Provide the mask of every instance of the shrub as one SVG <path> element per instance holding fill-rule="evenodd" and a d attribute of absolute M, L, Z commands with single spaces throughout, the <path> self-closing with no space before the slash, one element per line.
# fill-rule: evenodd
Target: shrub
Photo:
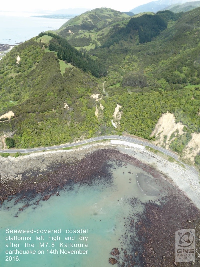
<path fill-rule="evenodd" d="M 1 158 L 2 157 L 7 157 L 11 155 L 8 153 L 0 153 Z"/>
<path fill-rule="evenodd" d="M 198 156 L 195 156 L 195 163 L 199 168 L 200 164 L 200 155 L 196 155 Z"/>
<path fill-rule="evenodd" d="M 18 152 L 14 155 L 15 158 L 23 155 L 22 153 Z"/>
<path fill-rule="evenodd" d="M 7 137 L 5 141 L 6 142 L 6 146 L 9 148 L 11 148 L 15 147 L 15 140 L 13 138 Z"/>
<path fill-rule="evenodd" d="M 124 87 L 129 86 L 134 87 L 138 87 L 142 88 L 147 86 L 147 79 L 145 75 L 141 72 L 130 72 L 123 78 L 122 85 Z"/>

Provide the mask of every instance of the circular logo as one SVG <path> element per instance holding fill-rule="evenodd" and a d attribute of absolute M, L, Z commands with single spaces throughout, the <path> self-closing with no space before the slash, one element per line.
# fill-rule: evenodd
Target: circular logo
<path fill-rule="evenodd" d="M 183 233 L 179 233 L 179 238 L 180 236 L 179 241 L 179 246 L 182 247 L 188 247 L 192 245 L 194 241 L 194 235 L 190 232 L 187 232 Z"/>

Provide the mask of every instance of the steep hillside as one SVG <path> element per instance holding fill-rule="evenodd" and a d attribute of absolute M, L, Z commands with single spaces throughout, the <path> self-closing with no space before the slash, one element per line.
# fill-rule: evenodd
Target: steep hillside
<path fill-rule="evenodd" d="M 100 77 L 105 75 L 106 71 L 97 61 L 98 60 L 94 60 L 87 55 L 85 53 L 84 55 L 71 46 L 64 38 L 60 37 L 59 36 L 49 32 L 47 33 L 42 33 L 37 37 L 41 37 L 45 36 L 50 37 L 49 42 L 47 46 L 50 51 L 58 52 L 57 53 L 58 60 L 59 59 L 65 61 L 72 64 L 72 65 L 77 67 L 83 70 L 84 71 L 89 72 L 96 77 Z"/>
<path fill-rule="evenodd" d="M 114 44 L 114 43 L 118 43 L 122 40 L 127 41 L 131 39 L 132 43 L 134 43 L 133 39 L 134 40 L 139 43 L 144 43 L 149 42 L 151 41 L 153 37 L 155 37 L 160 34 L 160 32 L 166 29 L 167 28 L 167 24 L 164 19 L 161 18 L 161 16 L 157 15 L 144 14 L 144 15 L 136 17 L 131 18 L 125 27 L 122 28 L 113 33 L 106 41 L 103 45 L 103 47 L 108 47 Z"/>
<path fill-rule="evenodd" d="M 83 52 L 75 50 L 66 40 L 51 33 L 44 33 L 29 41 L 12 49 L 0 62 L 0 102 L 0 136 L 5 146 L 4 136 L 13 138 L 16 147 L 28 147 L 49 145 L 68 142 L 82 138 L 100 135 L 128 133 L 154 141 L 175 151 L 184 157 L 189 149 L 195 146 L 195 154 L 187 153 L 193 162 L 200 164 L 199 155 L 200 149 L 196 147 L 200 131 L 200 31 L 200 9 L 195 9 L 180 16 L 168 11 L 159 12 L 155 15 L 144 15 L 123 20 L 119 22 L 110 22 L 110 26 L 103 26 L 95 30 L 97 37 L 106 29 L 107 33 L 101 40 L 106 41 L 105 36 L 113 37 L 114 42 L 108 45 L 100 46 Z M 157 127 L 158 131 L 152 134 L 156 126 L 163 114 L 170 114 L 174 126 L 170 131 Z M 146 33 L 144 42 L 140 40 L 140 32 Z M 176 125 L 184 125 L 178 133 Z M 89 34 L 90 30 L 85 30 L 85 34 Z M 5 114 L 13 114 L 9 117 Z M 115 41 L 116 36 L 120 39 Z M 82 36 L 82 29 L 79 35 Z"/>
<path fill-rule="evenodd" d="M 200 36 L 199 28 L 200 14 L 200 9 L 195 9 L 181 16 L 178 20 L 174 20 L 170 13 L 160 12 L 168 21 L 168 27 L 150 42 L 138 45 L 133 39 L 126 40 L 122 38 L 118 42 L 114 42 L 110 47 L 100 48 L 91 52 L 94 54 L 105 59 L 105 63 L 108 68 L 108 74 L 106 80 L 107 93 L 114 96 L 115 101 L 122 106 L 123 115 L 120 124 L 120 130 L 128 132 L 148 139 L 162 114 L 169 112 L 175 116 L 176 123 L 180 122 L 185 126 L 182 138 L 177 135 L 173 140 L 170 148 L 180 153 L 184 153 L 184 149 L 192 137 L 191 132 L 200 132 L 199 113 L 200 76 L 199 67 L 199 60 L 200 48 L 199 44 Z M 196 157 L 200 150 L 197 149 Z M 161 144 L 165 147 L 165 142 Z M 167 19 L 171 16 L 171 20 Z"/>
<path fill-rule="evenodd" d="M 0 127 L 1 135 L 9 136 L 15 134 L 15 145 L 18 147 L 30 147 L 55 143 L 66 142 L 82 136 L 88 137 L 92 135 L 97 131 L 98 125 L 95 115 L 95 104 L 89 96 L 97 89 L 97 82 L 95 77 L 91 75 L 87 68 L 91 66 L 95 68 L 95 62 L 90 60 L 88 56 L 84 56 L 70 46 L 66 46 L 66 40 L 63 39 L 64 44 L 56 42 L 61 40 L 59 36 L 56 37 L 52 34 L 48 35 L 40 34 L 39 36 L 28 41 L 12 49 L 0 62 L 0 73 L 1 77 L 0 81 L 1 103 L 0 115 L 2 115 L 0 121 Z M 3 116 L 8 111 L 12 111 L 13 116 L 10 118 Z M 60 52 L 64 54 L 65 58 L 60 57 Z"/>

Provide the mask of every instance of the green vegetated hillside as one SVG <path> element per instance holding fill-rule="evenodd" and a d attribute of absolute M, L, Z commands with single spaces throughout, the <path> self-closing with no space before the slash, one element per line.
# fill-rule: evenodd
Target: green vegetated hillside
<path fill-rule="evenodd" d="M 88 50 L 100 46 L 105 37 L 110 34 L 110 30 L 114 23 L 114 27 L 120 27 L 129 22 L 130 16 L 124 13 L 110 9 L 106 8 L 98 8 L 91 11 L 89 11 L 68 21 L 58 30 L 58 34 L 62 37 L 67 38 L 70 44 L 79 49 L 84 48 Z"/>
<path fill-rule="evenodd" d="M 44 146 L 62 143 L 71 142 L 80 138 L 86 138 L 99 135 L 128 133 L 141 137 L 154 140 L 160 136 L 150 136 L 160 117 L 167 112 L 175 114 L 176 123 L 180 122 L 184 125 L 183 132 L 172 132 L 170 139 L 170 148 L 183 155 L 188 144 L 193 137 L 193 133 L 200 134 L 200 24 L 200 9 L 195 9 L 189 12 L 178 14 L 167 11 L 133 17 L 109 9 L 97 9 L 70 20 L 57 33 L 42 33 L 38 36 L 12 49 L 0 62 L 0 127 L 1 135 L 6 134 L 14 139 L 16 147 L 25 147 Z M 69 30 L 74 33 L 75 39 L 79 40 L 79 51 L 74 48 L 72 34 Z M 83 35 L 92 37 L 89 43 L 80 45 Z M 15 114 L 10 120 L 2 117 L 7 111 L 11 111 Z M 200 163 L 197 149 L 195 156 L 195 163 Z M 93 40 L 97 40 L 97 45 L 92 46 Z"/>
<path fill-rule="evenodd" d="M 103 47 L 110 47 L 110 46 L 123 40 L 123 41 L 127 41 L 129 40 L 132 44 L 134 39 L 138 37 L 138 43 L 144 43 L 149 42 L 155 37 L 159 35 L 161 31 L 165 30 L 167 27 L 167 22 L 160 16 L 156 14 L 144 14 L 144 15 L 131 18 L 125 27 L 122 28 L 116 31 L 110 36 L 108 38 L 103 45 Z"/>
<path fill-rule="evenodd" d="M 73 48 L 57 45 L 57 40 L 48 35 L 41 35 L 25 43 L 16 47 L 5 57 L 1 61 L 0 79 L 1 97 L 1 114 L 5 114 L 9 110 L 14 111 L 15 117 L 9 121 L 4 119 L 0 123 L 1 132 L 13 132 L 16 147 L 30 147 L 53 144 L 72 141 L 77 137 L 83 136 L 88 137 L 92 136 L 97 130 L 97 120 L 94 114 L 95 108 L 92 100 L 90 96 L 98 87 L 97 79 L 87 70 L 88 66 L 88 58 L 75 53 Z M 69 55 L 68 61 L 61 60 L 59 53 L 60 49 L 65 56 Z M 20 62 L 15 62 L 18 56 L 20 57 Z M 59 52 L 51 51 L 53 48 Z M 75 64 L 80 67 L 74 67 Z"/>

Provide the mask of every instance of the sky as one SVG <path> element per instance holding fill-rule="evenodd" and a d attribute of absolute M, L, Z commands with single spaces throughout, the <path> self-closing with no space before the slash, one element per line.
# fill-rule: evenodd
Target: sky
<path fill-rule="evenodd" d="M 90 10 L 95 8 L 104 7 L 111 8 L 120 11 L 129 11 L 134 8 L 138 6 L 153 1 L 151 0 L 132 0 L 134 1 L 128 0 L 119 1 L 115 0 L 102 0 L 98 1 L 90 0 L 75 0 L 71 1 L 61 0 L 52 1 L 46 0 L 34 0 L 30 1 L 24 0 L 11 0 L 7 1 L 1 1 L 0 8 L 1 13 L 2 11 L 19 12 L 21 13 L 26 11 L 27 12 L 33 12 L 41 10 L 48 10 L 53 11 L 61 9 L 76 8 L 85 8 Z"/>

